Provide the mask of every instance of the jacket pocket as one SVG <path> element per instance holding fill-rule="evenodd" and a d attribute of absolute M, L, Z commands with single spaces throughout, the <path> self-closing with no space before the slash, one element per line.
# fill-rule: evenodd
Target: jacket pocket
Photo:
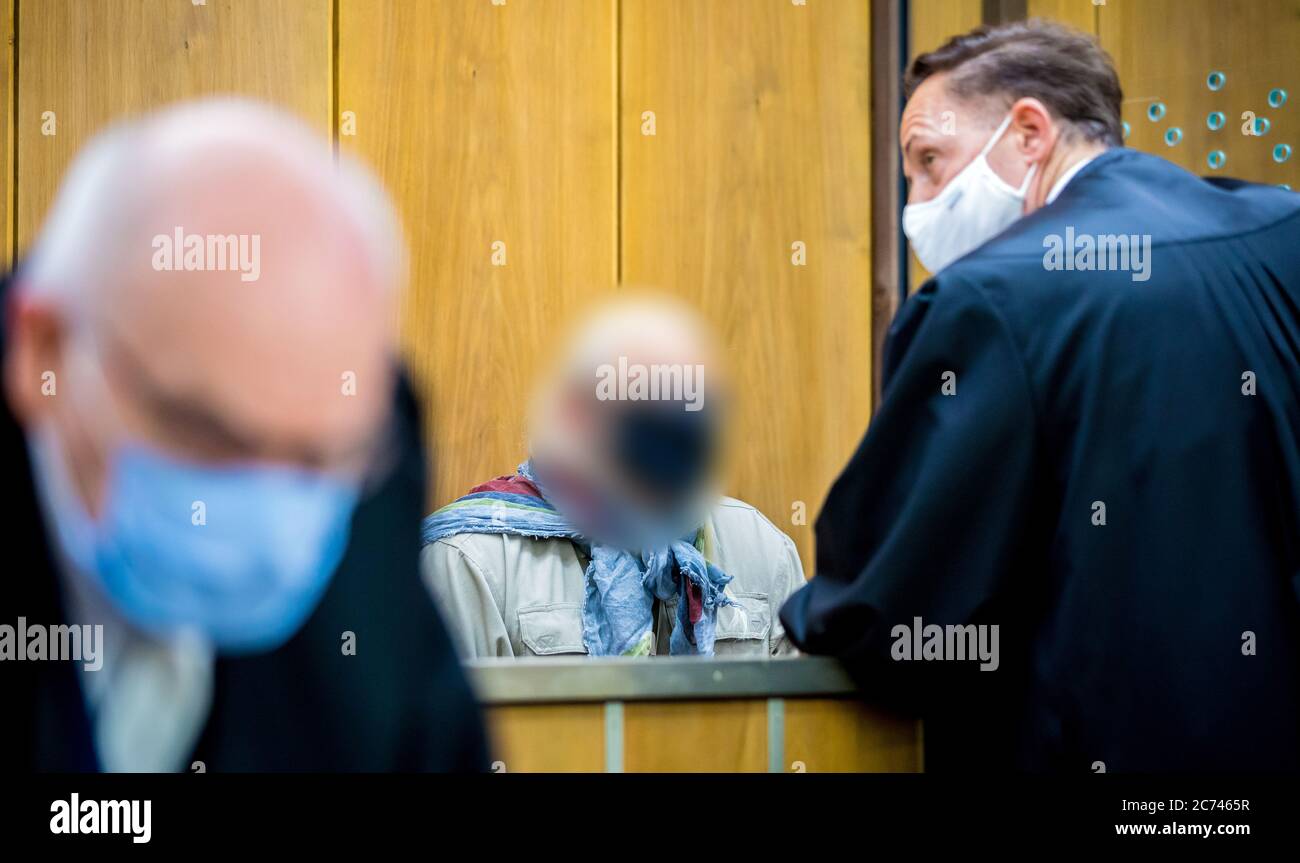
<path fill-rule="evenodd" d="M 581 603 L 538 603 L 518 609 L 518 619 L 521 639 L 530 654 L 537 655 L 582 654 L 587 653 L 582 637 Z"/>
<path fill-rule="evenodd" d="M 719 607 L 715 635 L 715 656 L 767 656 L 769 652 L 769 639 L 771 626 L 768 604 L 768 595 L 764 593 L 737 593 L 732 597 L 739 605 Z"/>

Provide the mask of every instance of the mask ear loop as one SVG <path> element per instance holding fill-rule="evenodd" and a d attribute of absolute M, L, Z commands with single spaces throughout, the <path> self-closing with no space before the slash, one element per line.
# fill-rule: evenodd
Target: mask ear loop
<path fill-rule="evenodd" d="M 1031 164 L 1024 180 L 1017 192 L 1018 197 L 1022 198 L 1026 198 L 1038 164 Z"/>
<path fill-rule="evenodd" d="M 1011 124 L 1012 115 L 1008 114 L 994 132 L 977 158 L 985 160 L 987 165 L 986 158 L 996 144 L 1001 140 L 1002 136 Z M 1016 196 L 1022 199 L 1026 197 L 1035 172 L 1037 167 L 1037 163 L 1031 164 L 1021 185 L 1016 191 Z M 991 166 L 987 167 L 991 171 Z"/>
<path fill-rule="evenodd" d="M 1012 115 L 1008 114 L 994 132 L 983 148 L 979 155 L 980 159 L 986 157 L 1000 140 L 1012 121 Z"/>

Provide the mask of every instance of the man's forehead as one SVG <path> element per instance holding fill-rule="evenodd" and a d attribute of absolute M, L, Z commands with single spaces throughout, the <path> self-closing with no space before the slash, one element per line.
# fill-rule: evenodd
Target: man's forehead
<path fill-rule="evenodd" d="M 187 295 L 189 302 L 166 296 L 166 291 L 138 291 L 129 300 L 106 308 L 92 330 L 102 352 L 99 360 L 114 370 L 115 389 L 164 432 L 171 424 L 210 425 L 233 443 L 239 437 L 244 443 L 301 444 L 298 449 L 328 449 L 365 431 L 390 395 L 383 383 L 358 388 L 355 397 L 343 397 L 344 373 L 351 372 L 360 380 L 380 381 L 388 367 L 387 320 L 378 303 L 328 303 L 295 317 L 255 292 L 212 281 L 214 275 L 197 271 L 192 284 L 177 284 L 170 293 Z M 224 300 L 213 295 L 218 289 L 227 293 Z M 261 293 L 275 291 L 269 283 Z M 155 300 L 152 308 L 141 299 Z M 337 296 L 339 289 L 322 293 Z"/>
<path fill-rule="evenodd" d="M 970 141 L 995 128 L 1007 108 L 996 98 L 979 96 L 967 99 L 953 94 L 948 72 L 929 77 L 919 86 L 905 107 L 900 124 L 900 144 L 906 156 L 911 138 L 917 136 L 940 136 Z"/>
<path fill-rule="evenodd" d="M 908 101 L 904 109 L 900 124 L 900 146 L 907 148 L 908 140 L 912 135 L 923 132 L 935 133 L 943 127 L 945 115 L 956 110 L 956 103 L 945 85 L 946 75 L 940 74 L 929 77 L 921 83 Z"/>

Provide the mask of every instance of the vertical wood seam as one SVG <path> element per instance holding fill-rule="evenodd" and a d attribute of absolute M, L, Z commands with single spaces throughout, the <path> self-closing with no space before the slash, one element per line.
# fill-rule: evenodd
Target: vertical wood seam
<path fill-rule="evenodd" d="M 331 6 L 330 32 L 331 46 L 329 54 L 331 70 L 330 71 L 329 124 L 332 151 L 336 163 L 339 157 L 341 148 L 339 119 L 340 79 L 340 0 L 330 0 Z"/>
<path fill-rule="evenodd" d="M 10 184 L 9 195 L 5 205 L 9 211 L 10 227 L 5 241 L 7 246 L 7 260 L 10 270 L 17 263 L 19 219 L 18 208 L 18 162 L 19 140 L 18 130 L 19 74 L 19 8 L 20 0 L 13 0 L 11 8 L 11 30 L 12 46 L 10 66 L 10 96 L 7 108 L 9 112 L 8 146 L 11 161 L 9 180 Z"/>

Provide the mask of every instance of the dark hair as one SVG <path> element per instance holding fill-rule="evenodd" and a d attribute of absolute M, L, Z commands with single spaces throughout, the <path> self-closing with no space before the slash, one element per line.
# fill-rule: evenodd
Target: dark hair
<path fill-rule="evenodd" d="M 1111 59 L 1092 36 L 1070 28 L 1038 19 L 993 26 L 984 26 L 953 38 L 938 49 L 915 57 L 904 78 L 904 100 L 908 100 L 923 81 L 936 74 L 949 72 L 948 90 L 961 99 L 986 98 L 1004 100 L 1008 106 L 1021 97 L 1034 97 L 1043 103 L 1053 114 L 1086 139 L 1117 147 L 1122 142 L 1121 121 L 1122 90 Z"/>

